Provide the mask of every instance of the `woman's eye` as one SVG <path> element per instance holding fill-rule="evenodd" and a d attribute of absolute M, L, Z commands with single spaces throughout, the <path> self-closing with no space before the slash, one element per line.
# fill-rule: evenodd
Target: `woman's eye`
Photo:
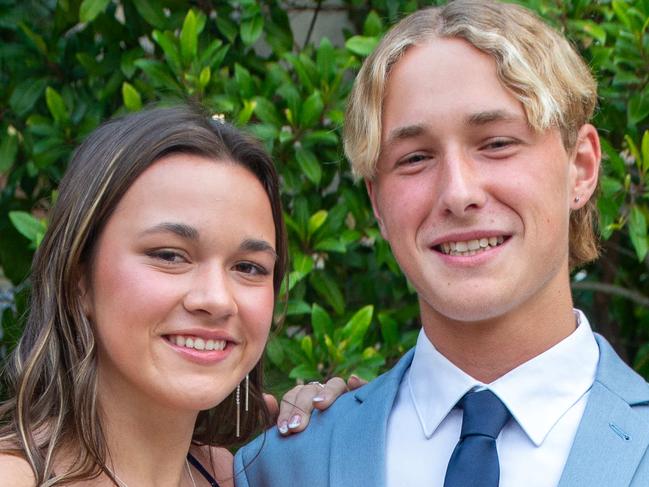
<path fill-rule="evenodd" d="M 246 262 L 241 262 L 237 263 L 234 267 L 235 270 L 242 273 L 255 276 L 264 276 L 269 274 L 269 271 L 265 267 L 255 263 L 244 261 Z"/>
<path fill-rule="evenodd" d="M 158 260 L 168 263 L 174 264 L 187 262 L 187 259 L 180 252 L 168 249 L 160 249 L 158 250 L 154 250 L 147 253 L 150 257 Z"/>

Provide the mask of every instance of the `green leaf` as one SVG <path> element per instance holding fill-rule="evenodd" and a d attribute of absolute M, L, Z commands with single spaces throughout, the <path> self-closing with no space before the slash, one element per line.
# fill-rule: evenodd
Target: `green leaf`
<path fill-rule="evenodd" d="M 280 367 L 283 363 L 285 355 L 280 340 L 277 338 L 271 338 L 266 345 L 266 354 L 269 359 L 275 366 Z"/>
<path fill-rule="evenodd" d="M 242 41 L 245 45 L 249 46 L 255 43 L 260 36 L 263 30 L 264 24 L 264 20 L 261 15 L 257 15 L 252 18 L 242 21 L 241 26 L 240 33 Z"/>
<path fill-rule="evenodd" d="M 189 10 L 184 20 L 183 26 L 180 33 L 180 45 L 181 57 L 185 65 L 189 65 L 196 57 L 197 52 L 198 32 L 197 18 L 193 10 Z"/>
<path fill-rule="evenodd" d="M 299 272 L 304 275 L 308 274 L 313 268 L 313 259 L 309 256 L 303 253 L 298 250 L 297 249 L 293 255 L 292 264 L 293 270 Z"/>
<path fill-rule="evenodd" d="M 300 125 L 305 128 L 313 126 L 321 117 L 324 107 L 322 97 L 320 92 L 317 90 L 307 98 L 301 108 L 300 121 Z"/>
<path fill-rule="evenodd" d="M 142 108 L 142 104 L 141 97 L 137 89 L 127 82 L 124 82 L 122 86 L 122 94 L 124 105 L 128 110 L 133 112 L 138 111 Z"/>
<path fill-rule="evenodd" d="M 80 6 L 79 11 L 79 18 L 80 22 L 86 23 L 92 21 L 101 13 L 105 10 L 107 6 L 110 2 L 110 0 L 83 0 Z"/>
<path fill-rule="evenodd" d="M 333 333 L 333 321 L 326 311 L 316 303 L 314 303 L 311 310 L 311 325 L 316 342 L 322 346 L 325 346 L 325 336 Z"/>
<path fill-rule="evenodd" d="M 163 8 L 160 1 L 155 0 L 132 0 L 140 16 L 150 25 L 160 29 L 165 29 L 167 22 L 167 20 L 164 14 Z"/>
<path fill-rule="evenodd" d="M 139 59 L 134 61 L 134 65 L 141 69 L 146 75 L 155 87 L 169 89 L 173 91 L 180 91 L 181 89 L 177 82 L 170 74 L 167 67 L 159 61 L 147 59 Z"/>
<path fill-rule="evenodd" d="M 368 15 L 364 23 L 363 29 L 363 33 L 365 36 L 372 37 L 378 36 L 383 33 L 384 28 L 383 23 L 380 17 L 376 11 L 372 10 Z"/>
<path fill-rule="evenodd" d="M 637 256 L 639 261 L 643 261 L 646 256 L 649 249 L 649 243 L 647 237 L 647 222 L 644 213 L 635 205 L 631 210 L 629 221 L 629 234 Z"/>
<path fill-rule="evenodd" d="M 46 55 L 48 51 L 46 43 L 42 36 L 36 33 L 32 30 L 25 24 L 21 22 L 19 25 L 24 34 L 27 36 L 41 54 Z"/>
<path fill-rule="evenodd" d="M 356 312 L 350 320 L 346 323 L 342 329 L 342 336 L 349 340 L 349 344 L 348 351 L 352 351 L 360 347 L 371 322 L 374 309 L 372 305 L 367 305 Z"/>
<path fill-rule="evenodd" d="M 611 3 L 613 10 L 620 21 L 630 30 L 632 26 L 629 18 L 626 12 L 628 8 L 626 2 L 619 0 L 613 0 Z"/>
<path fill-rule="evenodd" d="M 10 211 L 9 216 L 10 220 L 19 233 L 20 233 L 28 239 L 35 245 L 39 244 L 47 228 L 44 220 L 39 220 L 28 212 L 20 211 Z"/>
<path fill-rule="evenodd" d="M 9 100 L 9 105 L 18 116 L 23 117 L 31 110 L 36 102 L 41 96 L 47 84 L 47 80 L 43 78 L 39 79 L 27 79 L 18 84 L 12 93 Z"/>
<path fill-rule="evenodd" d="M 649 130 L 645 130 L 642 139 L 641 146 L 642 166 L 644 171 L 649 171 Z"/>
<path fill-rule="evenodd" d="M 335 238 L 328 237 L 321 240 L 316 243 L 313 249 L 319 251 L 332 252 L 345 253 L 347 250 L 345 243 Z"/>
<path fill-rule="evenodd" d="M 10 169 L 14 163 L 18 149 L 18 139 L 16 131 L 14 127 L 9 127 L 0 141 L 0 175 Z"/>
<path fill-rule="evenodd" d="M 628 107 L 628 126 L 631 127 L 635 126 L 649 116 L 649 85 L 641 92 L 635 94 L 629 98 Z"/>
<path fill-rule="evenodd" d="M 261 97 L 255 97 L 256 104 L 255 109 L 255 114 L 259 120 L 265 123 L 277 126 L 281 126 L 282 122 L 280 118 L 276 108 L 274 104 L 270 102 L 267 98 Z"/>
<path fill-rule="evenodd" d="M 60 94 L 54 89 L 48 86 L 45 91 L 46 99 L 46 103 L 51 114 L 57 124 L 62 125 L 69 122 L 69 112 Z"/>
<path fill-rule="evenodd" d="M 309 218 L 308 227 L 308 236 L 313 235 L 325 222 L 329 213 L 325 210 L 320 210 L 315 213 Z"/>
<path fill-rule="evenodd" d="M 211 79 L 211 70 L 209 66 L 205 66 L 201 71 L 199 77 L 199 87 L 200 87 L 202 91 L 209 83 Z"/>
<path fill-rule="evenodd" d="M 218 29 L 226 38 L 230 43 L 233 43 L 238 33 L 238 30 L 235 24 L 228 18 L 217 13 L 216 23 Z"/>
<path fill-rule="evenodd" d="M 386 347 L 391 347 L 395 346 L 398 342 L 399 337 L 398 326 L 398 322 L 388 314 L 384 312 L 380 312 L 378 315 L 378 320 L 380 324 L 381 330 L 381 334 L 385 343 Z"/>
<path fill-rule="evenodd" d="M 154 40 L 161 48 L 170 67 L 178 76 L 182 71 L 182 64 L 180 55 L 176 40 L 172 33 L 168 32 L 162 32 L 158 30 L 153 30 L 152 35 Z"/>
<path fill-rule="evenodd" d="M 253 100 L 244 100 L 244 105 L 243 109 L 239 113 L 237 119 L 238 124 L 243 125 L 248 123 L 254 111 L 257 103 Z"/>
<path fill-rule="evenodd" d="M 333 45 L 326 37 L 321 39 L 316 56 L 316 62 L 318 70 L 322 79 L 328 82 L 331 79 L 335 72 L 335 53 Z"/>
<path fill-rule="evenodd" d="M 357 55 L 365 57 L 369 55 L 375 48 L 379 41 L 378 37 L 369 37 L 356 35 L 351 37 L 346 41 L 345 46 L 349 51 Z"/>
<path fill-rule="evenodd" d="M 301 169 L 308 179 L 316 185 L 319 185 L 322 175 L 322 169 L 314 153 L 301 147 L 296 147 L 295 153 L 297 161 Z"/>
<path fill-rule="evenodd" d="M 293 379 L 311 379 L 318 378 L 320 374 L 318 372 L 316 368 L 309 364 L 300 364 L 292 369 L 289 374 L 289 377 Z"/>
<path fill-rule="evenodd" d="M 326 272 L 320 271 L 313 271 L 309 277 L 309 281 L 318 294 L 332 307 L 337 314 L 342 315 L 344 312 L 345 305 L 343 296 L 336 281 L 329 276 Z"/>
<path fill-rule="evenodd" d="M 313 361 L 313 342 L 311 336 L 305 335 L 300 342 L 300 346 L 305 355 L 309 360 Z"/>

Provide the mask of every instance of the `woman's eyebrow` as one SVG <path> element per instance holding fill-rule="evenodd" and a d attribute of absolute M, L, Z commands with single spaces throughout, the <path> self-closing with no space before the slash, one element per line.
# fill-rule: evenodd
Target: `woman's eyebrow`
<path fill-rule="evenodd" d="M 265 240 L 259 239 L 246 239 L 241 243 L 239 247 L 241 251 L 258 252 L 266 252 L 272 254 L 273 258 L 277 260 L 277 254 L 275 250 L 272 245 Z"/>
<path fill-rule="evenodd" d="M 198 240 L 199 236 L 199 233 L 197 229 L 189 225 L 180 223 L 170 222 L 162 222 L 141 232 L 141 235 L 145 235 L 155 233 L 172 233 L 189 240 Z"/>

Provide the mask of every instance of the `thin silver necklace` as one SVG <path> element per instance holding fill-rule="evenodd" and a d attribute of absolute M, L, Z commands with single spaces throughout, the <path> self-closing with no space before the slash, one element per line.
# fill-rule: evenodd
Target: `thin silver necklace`
<path fill-rule="evenodd" d="M 118 481 L 120 485 L 120 487 L 128 487 L 128 484 L 121 479 L 108 465 L 105 465 L 105 467 L 111 474 L 114 478 L 114 479 Z M 186 457 L 185 461 L 185 465 L 191 481 L 193 487 L 197 487 L 188 461 Z"/>

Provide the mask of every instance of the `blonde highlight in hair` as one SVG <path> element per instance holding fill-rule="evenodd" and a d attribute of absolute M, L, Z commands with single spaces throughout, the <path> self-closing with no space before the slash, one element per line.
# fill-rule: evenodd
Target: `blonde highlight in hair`
<path fill-rule="evenodd" d="M 84 311 L 82 281 L 92 265 L 93 250 L 101 232 L 122 197 L 140 174 L 162 157 L 172 153 L 190 153 L 202 155 L 215 161 L 225 160 L 245 167 L 259 180 L 269 199 L 275 227 L 277 259 L 273 277 L 273 285 L 277 296 L 283 278 L 287 260 L 287 245 L 278 186 L 278 177 L 269 156 L 258 142 L 227 124 L 214 121 L 197 108 L 182 107 L 150 109 L 105 123 L 89 136 L 77 150 L 59 187 L 59 197 L 51 213 L 48 230 L 34 257 L 31 278 L 30 312 L 21 339 L 9 359 L 3 377 L 11 397 L 0 405 L 0 450 L 24 457 L 31 465 L 37 485 L 46 487 L 95 478 L 102 473 L 117 482 L 105 465 L 109 455 L 101 421 L 101 405 L 97 401 L 97 377 L 96 344 L 93 325 Z M 233 394 L 215 408 L 199 413 L 193 437 L 193 443 L 226 446 L 242 442 L 268 423 L 269 415 L 261 395 L 262 365 L 260 361 L 250 374 L 252 397 L 250 411 L 242 425 L 242 438 L 235 438 L 234 421 L 227 416 L 232 408 Z M 73 462 L 66 471 L 54 473 L 54 464 L 61 451 L 73 452 Z"/>
<path fill-rule="evenodd" d="M 559 129 L 565 149 L 571 152 L 576 143 L 579 129 L 590 120 L 595 110 L 597 99 L 597 86 L 589 68 L 567 39 L 527 9 L 517 5 L 484 0 L 454 0 L 443 6 L 422 9 L 404 18 L 387 33 L 374 51 L 364 62 L 355 81 L 347 106 L 343 138 L 344 149 L 356 177 L 370 179 L 374 177 L 381 151 L 383 102 L 385 97 L 391 69 L 409 47 L 430 42 L 440 38 L 456 38 L 464 40 L 494 59 L 498 78 L 502 84 L 522 104 L 530 127 L 539 132 L 553 128 Z M 593 260 L 598 254 L 594 226 L 597 206 L 590 200 L 584 207 L 572 213 L 570 221 L 570 262 L 572 268 Z"/>

